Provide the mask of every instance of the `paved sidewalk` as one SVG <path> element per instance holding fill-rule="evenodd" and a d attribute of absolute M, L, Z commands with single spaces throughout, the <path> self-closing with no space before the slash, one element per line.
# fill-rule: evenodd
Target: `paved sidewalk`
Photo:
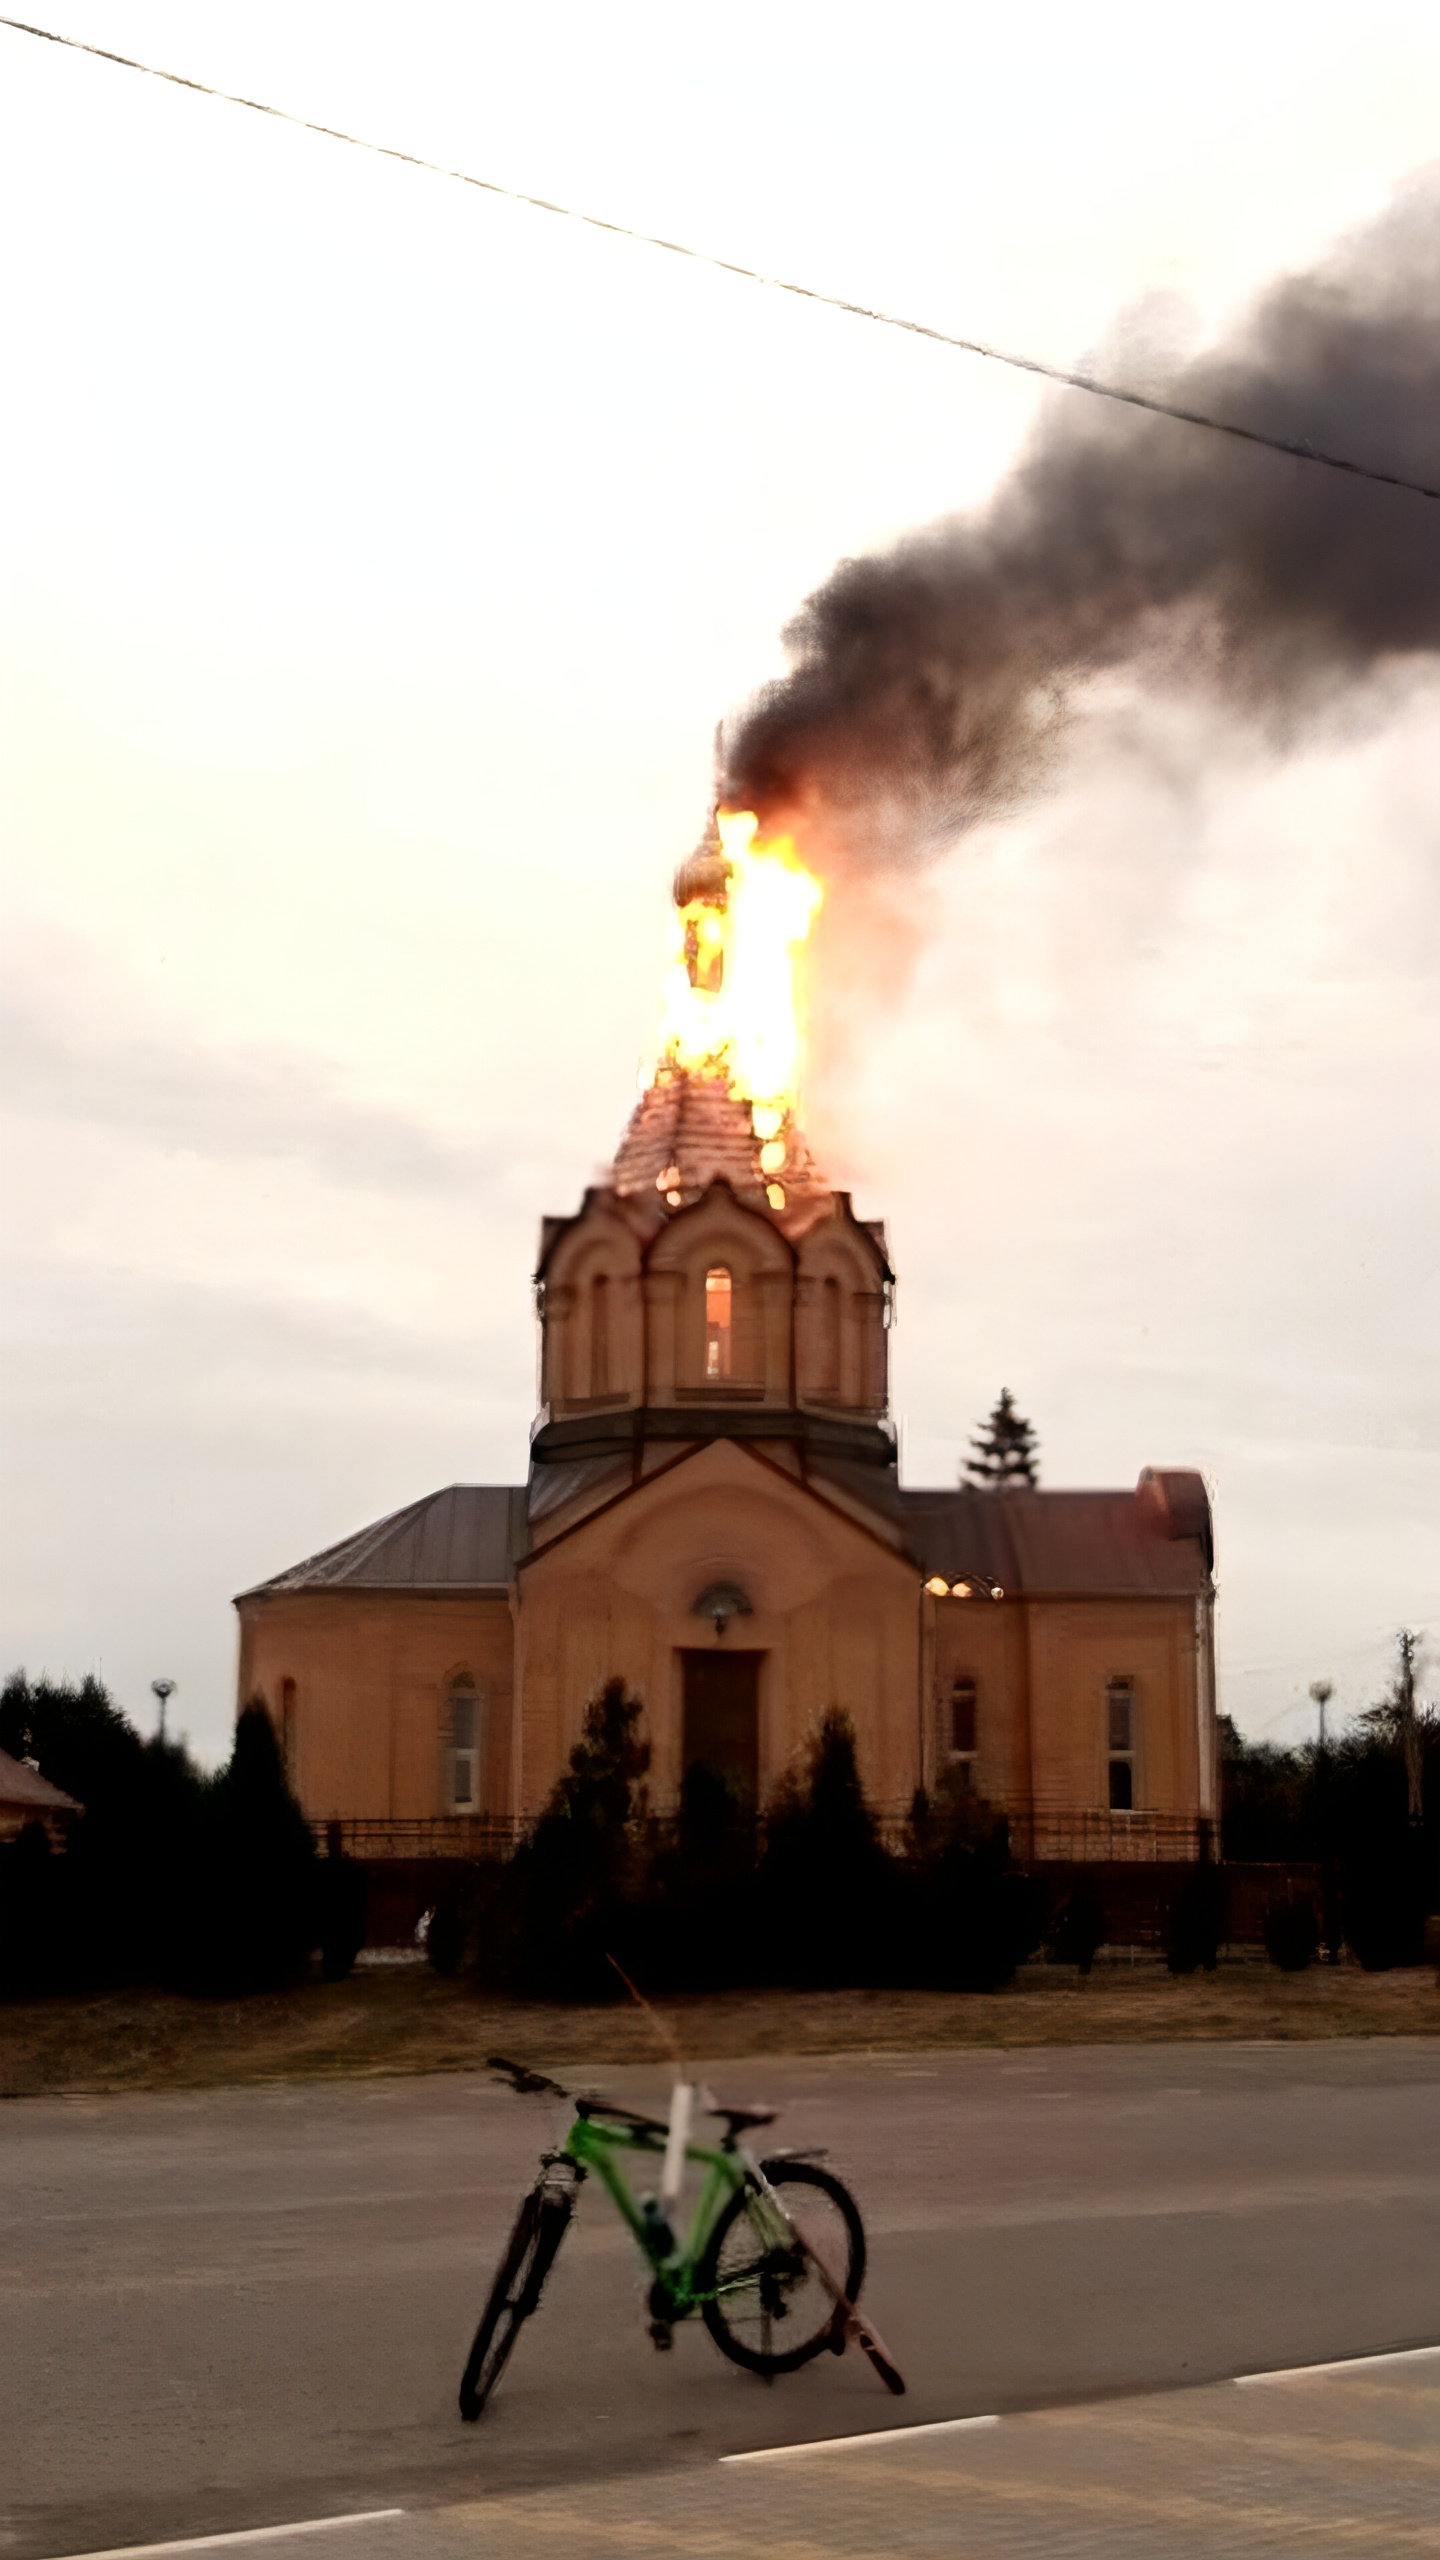
<path fill-rule="evenodd" d="M 1171 2560 L 1330 2560 L 1330 2555 L 1440 2555 L 1440 2346 L 1423 2355 L 1387 2358 L 1334 2370 L 1083 2405 L 1047 2412 L 719 2463 L 651 2478 L 478 2502 L 376 2529 L 375 2560 L 547 2559 L 555 2553 L 652 2555 L 660 2560 L 834 2560 L 834 2554 L 921 2560 L 964 2553 L 966 2560 Z M 326 2545 L 341 2560 L 359 2560 L 363 2527 Z"/>

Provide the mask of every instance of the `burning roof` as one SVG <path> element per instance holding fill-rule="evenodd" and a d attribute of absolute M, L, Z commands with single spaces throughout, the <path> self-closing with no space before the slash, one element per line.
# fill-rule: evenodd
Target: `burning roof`
<path fill-rule="evenodd" d="M 834 1194 L 789 1113 L 775 1122 L 730 1086 L 724 1074 L 700 1072 L 663 1060 L 650 1087 L 642 1094 L 616 1156 L 611 1181 L 619 1196 L 670 1213 L 692 1204 L 717 1179 L 726 1181 L 745 1206 L 770 1215 L 792 1240 L 832 1209 Z"/>

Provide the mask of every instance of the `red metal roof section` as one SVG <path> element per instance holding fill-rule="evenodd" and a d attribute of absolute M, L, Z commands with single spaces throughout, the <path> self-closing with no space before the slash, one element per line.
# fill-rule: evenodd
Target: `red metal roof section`
<path fill-rule="evenodd" d="M 969 1571 L 984 1575 L 1018 1596 L 1048 1594 L 1199 1595 L 1209 1590 L 1213 1553 L 1209 1503 L 1203 1478 L 1192 1470 L 1145 1471 L 1135 1491 L 970 1490 L 902 1492 L 898 1498 L 907 1543 L 926 1573 L 958 1580 Z"/>

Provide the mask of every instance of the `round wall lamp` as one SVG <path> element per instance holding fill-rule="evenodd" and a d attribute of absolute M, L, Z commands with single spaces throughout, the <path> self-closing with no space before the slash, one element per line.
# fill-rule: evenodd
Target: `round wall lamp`
<path fill-rule="evenodd" d="M 737 1616 L 753 1614 L 752 1604 L 744 1591 L 734 1583 L 718 1582 L 707 1587 L 693 1605 L 692 1614 L 710 1621 L 714 1625 L 717 1638 L 722 1638 L 730 1621 Z"/>

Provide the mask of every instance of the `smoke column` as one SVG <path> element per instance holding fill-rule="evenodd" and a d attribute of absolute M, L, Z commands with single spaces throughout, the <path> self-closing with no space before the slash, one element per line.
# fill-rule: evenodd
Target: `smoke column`
<path fill-rule="evenodd" d="M 1033 783 L 1084 679 L 1120 667 L 1206 688 L 1282 737 L 1388 662 L 1440 649 L 1440 504 L 1099 399 L 1067 392 L 1048 404 L 1030 449 L 984 513 L 919 530 L 887 554 L 843 561 L 786 632 L 792 672 L 756 698 L 721 737 L 722 799 L 838 852 L 841 870 L 922 863 L 968 822 L 1016 799 Z M 1270 288 L 1235 339 L 1185 364 L 1164 387 L 1183 404 L 1434 483 L 1440 478 L 1440 172 L 1427 172 L 1384 219 L 1341 246 L 1321 267 Z"/>

